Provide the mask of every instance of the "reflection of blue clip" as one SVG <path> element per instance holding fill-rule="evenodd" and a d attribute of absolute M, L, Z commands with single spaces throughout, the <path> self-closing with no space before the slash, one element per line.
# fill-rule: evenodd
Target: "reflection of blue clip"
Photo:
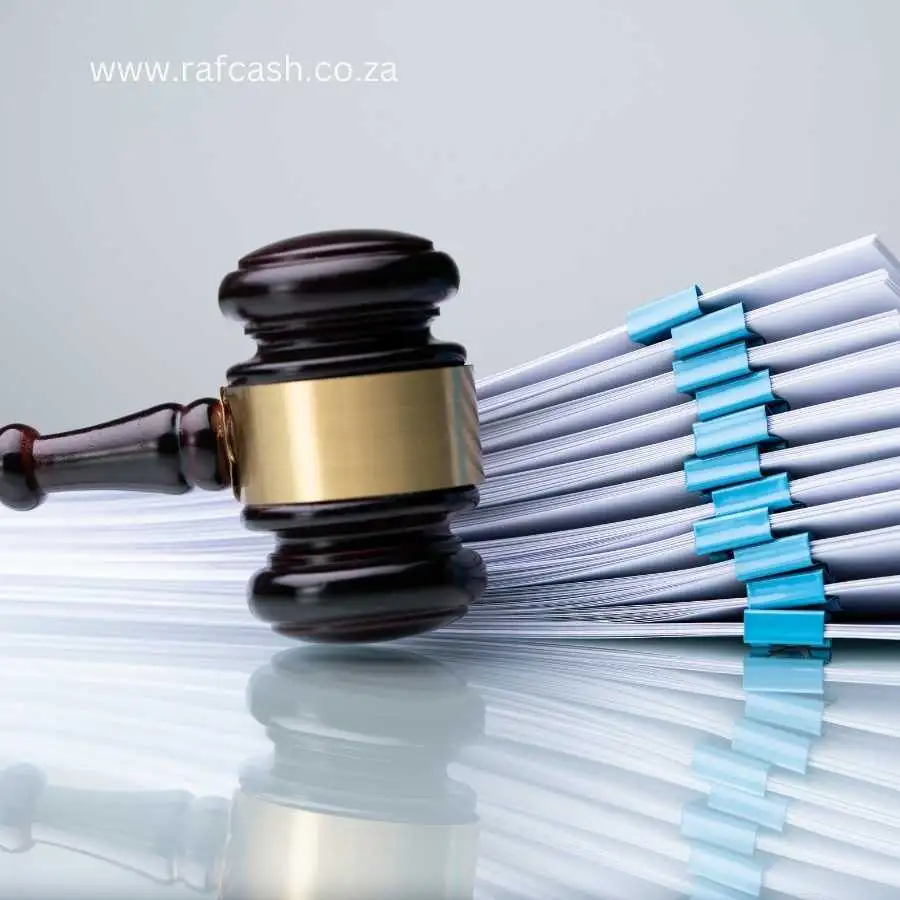
<path fill-rule="evenodd" d="M 634 343 L 647 344 L 660 339 L 668 337 L 671 330 L 675 327 L 702 316 L 703 312 L 699 302 L 702 292 L 697 285 L 639 307 L 627 315 L 627 328 L 629 336 Z"/>
<path fill-rule="evenodd" d="M 710 808 L 755 823 L 761 827 L 780 832 L 784 827 L 789 801 L 780 797 L 768 795 L 761 797 L 723 784 L 712 784 L 710 790 L 708 802 Z"/>
<path fill-rule="evenodd" d="M 756 852 L 760 830 L 783 832 L 788 820 L 788 798 L 767 793 L 769 771 L 772 766 L 805 775 L 808 767 L 813 737 L 821 736 L 825 712 L 824 689 L 825 660 L 812 658 L 807 648 L 781 656 L 758 657 L 751 651 L 744 659 L 745 714 L 732 728 L 730 750 L 711 742 L 695 747 L 692 770 L 709 785 L 706 802 L 690 802 L 681 811 L 681 835 L 691 843 L 688 871 L 696 877 L 690 893 L 691 900 L 745 900 L 749 896 L 759 896 L 763 886 L 764 863 Z"/>
<path fill-rule="evenodd" d="M 713 810 L 704 803 L 698 801 L 687 805 L 682 809 L 681 824 L 681 835 L 688 840 L 698 840 L 710 845 L 741 854 L 751 855 L 756 851 L 757 829 L 755 823 L 735 818 L 720 811 Z"/>
<path fill-rule="evenodd" d="M 688 870 L 690 874 L 714 883 L 748 895 L 758 897 L 762 889 L 763 873 L 762 865 L 753 857 L 744 856 L 699 843 L 692 846 L 688 863 Z M 696 893 L 692 896 L 705 896 Z"/>
<path fill-rule="evenodd" d="M 732 736 L 732 746 L 739 752 L 757 758 L 774 766 L 805 775 L 812 741 L 809 737 L 746 718 L 735 723 Z"/>
<path fill-rule="evenodd" d="M 755 336 L 746 326 L 745 313 L 742 303 L 738 303 L 685 322 L 673 328 L 671 334 L 675 359 L 683 359 L 705 351 L 731 343 L 748 339 Z"/>
<path fill-rule="evenodd" d="M 701 877 L 693 878 L 689 893 L 689 900 L 748 900 L 748 894 L 741 890 L 734 890 Z"/>
<path fill-rule="evenodd" d="M 782 726 L 806 734 L 821 736 L 823 726 L 824 708 L 824 701 L 821 697 L 801 696 L 789 693 L 754 692 L 747 695 L 745 703 L 746 714 L 748 718 L 771 725 Z"/>
<path fill-rule="evenodd" d="M 723 784 L 759 796 L 765 796 L 769 770 L 769 766 L 761 760 L 712 743 L 704 743 L 696 746 L 693 754 L 692 769 L 702 779 L 712 784 Z"/>
<path fill-rule="evenodd" d="M 824 673 L 825 659 L 808 656 L 781 656 L 770 653 L 756 655 L 751 651 L 745 660 L 743 675 L 743 687 L 746 692 L 782 692 L 823 697 L 825 680 Z"/>
<path fill-rule="evenodd" d="M 740 900 L 759 895 L 763 887 L 764 861 L 756 852 L 760 830 L 783 832 L 788 820 L 789 799 L 767 793 L 769 772 L 772 766 L 805 775 L 808 768 L 813 737 L 822 735 L 824 716 L 824 659 L 812 658 L 809 647 L 782 656 L 747 654 L 744 661 L 745 716 L 733 725 L 730 749 L 712 741 L 698 745 L 693 752 L 692 770 L 709 785 L 706 800 L 690 802 L 682 810 L 680 826 L 682 837 L 691 842 L 688 870 L 694 877 L 689 896 L 693 900 Z"/>

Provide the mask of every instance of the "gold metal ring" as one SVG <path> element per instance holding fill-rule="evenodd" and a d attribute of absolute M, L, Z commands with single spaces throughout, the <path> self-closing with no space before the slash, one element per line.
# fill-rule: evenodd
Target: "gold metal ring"
<path fill-rule="evenodd" d="M 240 484 L 235 486 L 237 498 L 249 506 L 262 506 L 337 501 L 429 491 L 480 484 L 484 479 L 478 429 L 477 406 L 473 373 L 469 365 L 424 370 L 224 388 L 222 394 L 232 425 L 231 447 Z"/>

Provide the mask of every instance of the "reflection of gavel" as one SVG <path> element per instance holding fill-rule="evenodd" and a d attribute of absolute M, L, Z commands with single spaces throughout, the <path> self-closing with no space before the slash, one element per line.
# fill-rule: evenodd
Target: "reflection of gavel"
<path fill-rule="evenodd" d="M 477 486 L 483 480 L 473 377 L 463 346 L 433 340 L 429 327 L 440 302 L 456 292 L 460 278 L 454 261 L 423 238 L 383 231 L 348 231 L 316 234 L 277 243 L 247 255 L 221 283 L 219 301 L 222 312 L 245 323 L 245 332 L 258 343 L 255 357 L 230 369 L 219 399 L 202 399 L 185 406 L 166 404 L 92 428 L 42 437 L 31 427 L 14 423 L 0 430 L 0 503 L 24 511 L 38 506 L 47 492 L 93 488 L 182 493 L 196 487 L 213 491 L 230 485 L 245 508 L 242 516 L 247 527 L 275 533 L 276 549 L 250 586 L 250 608 L 283 635 L 322 641 L 373 641 L 421 633 L 458 618 L 485 586 L 482 560 L 451 534 L 449 517 L 477 503 Z"/>
<path fill-rule="evenodd" d="M 231 804 L 223 798 L 196 798 L 186 792 L 134 793 L 92 790 L 48 784 L 37 768 L 19 765 L 0 773 L 0 848 L 22 853 L 39 843 L 85 852 L 164 883 L 181 883 L 224 900 L 471 900 L 474 886 L 478 831 L 474 792 L 447 776 L 448 766 L 462 749 L 481 738 L 484 728 L 484 704 L 479 695 L 445 667 L 418 655 L 385 650 L 360 651 L 349 657 L 323 647 L 321 652 L 284 652 L 252 677 L 248 691 L 249 710 L 265 728 L 273 748 L 269 758 L 246 765 Z"/>

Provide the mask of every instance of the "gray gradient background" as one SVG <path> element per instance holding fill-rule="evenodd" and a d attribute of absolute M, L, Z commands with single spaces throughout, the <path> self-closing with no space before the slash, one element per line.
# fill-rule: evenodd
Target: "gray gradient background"
<path fill-rule="evenodd" d="M 426 234 L 458 258 L 465 287 L 438 323 L 438 333 L 466 342 L 478 372 L 487 374 L 620 323 L 628 308 L 695 279 L 709 288 L 874 230 L 900 250 L 900 52 L 900 3 L 890 0 L 630 0 L 325 2 L 124 2 L 0 0 L 0 331 L 3 335 L 0 419 L 26 421 L 47 432 L 112 417 L 142 406 L 214 393 L 228 365 L 251 354 L 248 340 L 216 310 L 218 280 L 245 251 L 294 233 L 348 226 L 390 227 Z M 398 84 L 93 84 L 90 60 L 212 60 L 221 52 L 233 60 L 393 61 Z"/>

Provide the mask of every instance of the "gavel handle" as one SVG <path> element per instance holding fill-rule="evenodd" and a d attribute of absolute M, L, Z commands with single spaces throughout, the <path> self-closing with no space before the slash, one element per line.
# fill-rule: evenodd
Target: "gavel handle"
<path fill-rule="evenodd" d="M 70 490 L 117 490 L 179 494 L 196 487 L 206 490 L 217 490 L 230 485 L 230 469 L 226 449 L 226 417 L 219 399 L 203 398 L 187 405 L 164 404 L 93 427 L 44 436 L 28 425 L 11 424 L 0 429 L 0 503 L 15 510 L 30 510 L 40 505 L 47 493 Z"/>

